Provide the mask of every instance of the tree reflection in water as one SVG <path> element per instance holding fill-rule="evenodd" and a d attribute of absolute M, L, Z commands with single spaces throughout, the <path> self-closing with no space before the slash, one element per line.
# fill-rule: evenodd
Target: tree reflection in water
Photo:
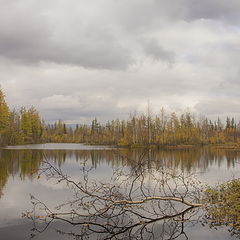
<path fill-rule="evenodd" d="M 174 186 L 174 181 L 163 181 L 164 178 L 172 178 L 173 175 L 176 181 L 184 173 L 185 180 L 192 172 L 201 171 L 205 171 L 212 166 L 226 166 L 231 169 L 239 162 L 240 152 L 211 148 L 195 148 L 193 149 L 147 151 L 144 155 L 141 149 L 135 150 L 129 149 L 107 150 L 88 150 L 84 151 L 74 150 L 5 150 L 0 150 L 0 195 L 5 192 L 5 188 L 8 181 L 11 177 L 18 176 L 20 181 L 37 179 L 38 171 L 45 169 L 49 169 L 50 165 L 46 166 L 44 156 L 48 159 L 50 163 L 58 169 L 68 168 L 73 162 L 80 165 L 87 170 L 87 163 L 92 166 L 88 170 L 88 185 L 91 186 L 90 190 L 94 190 L 94 186 L 102 187 L 106 192 L 100 191 L 100 194 L 115 194 L 112 200 L 131 200 L 129 196 L 129 189 L 133 182 L 135 183 L 132 192 L 132 200 L 141 200 L 141 190 L 136 188 L 141 182 L 142 175 L 144 180 L 143 188 L 145 195 L 156 196 L 182 196 L 174 191 L 169 191 Z M 184 228 L 197 218 L 196 209 L 187 206 L 183 209 L 183 203 L 167 200 L 163 201 L 151 199 L 142 204 L 134 205 L 128 204 L 124 206 L 117 203 L 104 214 L 87 219 L 90 223 L 82 224 L 78 223 L 74 223 L 72 231 L 60 227 L 58 232 L 69 234 L 76 237 L 81 238 L 81 232 L 87 232 L 81 239 L 86 239 L 87 233 L 91 239 L 111 237 L 113 232 L 121 231 L 129 227 L 126 232 L 115 236 L 115 239 L 122 239 L 129 234 L 137 240 L 142 233 L 146 239 L 151 238 L 152 234 L 155 238 L 172 239 L 182 232 L 181 239 L 184 235 Z M 97 178 L 93 182 L 94 172 L 99 167 L 107 165 L 111 168 L 118 169 L 111 180 L 101 184 Z M 93 222 L 97 222 L 107 228 L 109 232 L 99 234 L 90 232 L 91 227 Z M 75 208 L 77 213 L 87 210 L 86 206 L 82 204 L 86 209 L 82 209 L 77 204 L 65 203 L 59 210 L 64 210 L 68 211 Z M 52 210 L 41 215 L 48 222 L 63 218 L 62 222 L 71 219 L 70 215 L 49 217 L 45 218 L 47 214 L 56 213 Z M 69 183 L 68 187 L 73 191 L 73 195 L 72 201 L 77 200 L 77 196 L 82 194 Z M 46 174 L 54 180 L 59 180 L 58 174 L 55 170 L 49 176 L 49 170 Z M 103 206 L 110 206 L 111 201 L 103 202 L 96 198 L 95 201 Z M 72 181 L 84 183 L 84 179 L 72 179 L 74 176 L 70 173 Z M 194 202 L 198 202 L 198 195 L 195 199 L 190 197 L 189 201 Z M 83 219 L 75 215 L 74 220 L 83 220 Z M 34 219 L 39 228 L 38 222 L 44 219 Z M 67 179 L 62 179 L 61 182 L 67 182 Z M 36 206 L 37 209 L 41 204 L 40 202 Z M 178 190 L 182 189 L 178 183 Z M 36 210 L 36 215 L 41 214 Z M 166 187 L 158 187 L 162 184 Z M 189 193 L 184 199 L 188 199 Z M 232 233 L 237 231 L 233 228 Z M 101 209 L 99 204 L 97 210 Z M 114 216 L 115 212 L 120 214 Z M 170 189 L 166 185 L 172 186 Z M 155 193 L 153 187 L 156 186 Z M 37 199 L 32 199 L 36 203 Z M 109 190 L 111 185 L 112 191 Z M 185 211 L 183 215 L 181 211 Z"/>
<path fill-rule="evenodd" d="M 52 209 L 32 195 L 33 209 L 24 214 L 25 217 L 32 219 L 34 226 L 34 231 L 33 236 L 38 233 L 44 232 L 53 221 L 61 221 L 74 226 L 70 231 L 66 231 L 62 228 L 57 230 L 60 234 L 71 236 L 76 239 L 176 239 L 183 236 L 188 239 L 184 230 L 185 224 L 192 224 L 198 221 L 197 208 L 203 205 L 199 202 L 201 198 L 201 184 L 196 180 L 192 174 L 163 166 L 158 169 L 149 167 L 145 160 L 145 154 L 142 154 L 138 161 L 130 167 L 124 166 L 115 170 L 107 182 L 102 182 L 91 175 L 92 167 L 89 167 L 86 161 L 81 162 L 81 173 L 77 180 L 63 172 L 61 168 L 52 163 L 48 160 L 41 169 L 41 173 L 58 183 L 65 184 L 72 192 L 72 197 L 70 201 L 63 203 Z"/>
<path fill-rule="evenodd" d="M 0 198 L 4 192 L 4 188 L 7 183 L 9 177 L 18 175 L 23 180 L 26 178 L 32 179 L 37 176 L 36 172 L 38 171 L 44 160 L 43 155 L 60 166 L 64 164 L 69 159 L 78 160 L 76 161 L 90 160 L 95 168 L 96 168 L 103 163 L 107 163 L 114 168 L 124 165 L 128 165 L 130 167 L 136 163 L 142 154 L 142 150 L 138 149 L 134 150 L 130 149 L 108 150 L 87 150 L 83 151 L 75 150 L 29 150 L 24 149 L 18 150 L 2 149 L 0 152 Z M 182 169 L 187 172 L 204 171 L 210 166 L 215 164 L 219 166 L 227 162 L 227 168 L 234 167 L 239 160 L 240 156 L 240 152 L 211 148 L 195 148 L 191 149 L 171 150 L 149 150 L 145 156 L 145 163 L 151 168 L 160 169 L 163 165 L 173 169 Z"/>

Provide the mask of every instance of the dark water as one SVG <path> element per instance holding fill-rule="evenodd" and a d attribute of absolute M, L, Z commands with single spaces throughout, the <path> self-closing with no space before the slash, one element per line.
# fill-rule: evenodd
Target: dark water
<path fill-rule="evenodd" d="M 54 207 L 60 203 L 69 200 L 70 196 L 69 191 L 64 184 L 57 184 L 52 181 L 48 181 L 44 175 L 38 178 L 38 171 L 43 165 L 43 161 L 47 159 L 59 166 L 73 178 L 77 178 L 80 173 L 80 162 L 87 161 L 87 166 L 92 166 L 92 176 L 99 181 L 107 181 L 112 174 L 113 170 L 122 166 L 126 166 L 130 169 L 140 158 L 145 158 L 147 167 L 152 168 L 159 169 L 163 167 L 179 170 L 189 173 L 195 173 L 198 179 L 207 184 L 214 185 L 231 179 L 240 177 L 240 153 L 229 150 L 219 150 L 208 148 L 200 148 L 177 150 L 146 151 L 143 155 L 143 150 L 112 149 L 108 147 L 90 146 L 86 146 L 79 144 L 41 144 L 6 148 L 0 151 L 0 239 L 13 240 L 29 239 L 31 235 L 32 221 L 21 217 L 24 211 L 31 209 L 30 194 L 39 198 L 49 206 Z M 207 226 L 202 226 L 201 222 L 186 222 L 184 228 L 184 233 L 175 239 L 192 239 L 196 240 L 205 239 L 216 239 L 220 240 L 235 239 L 236 237 L 231 235 L 226 227 L 221 227 L 216 229 L 212 229 Z M 55 229 L 67 228 L 69 227 L 60 222 L 55 222 L 41 234 L 37 235 L 34 239 L 75 239 L 68 236 L 57 233 Z M 162 239 L 169 239 L 169 237 L 162 236 Z"/>

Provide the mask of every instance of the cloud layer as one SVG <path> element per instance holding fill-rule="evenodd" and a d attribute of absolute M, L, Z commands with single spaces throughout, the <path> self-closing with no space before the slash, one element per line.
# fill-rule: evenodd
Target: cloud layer
<path fill-rule="evenodd" d="M 35 105 L 47 121 L 53 121 L 60 118 L 69 122 L 87 122 L 95 116 L 103 120 L 116 117 L 123 118 L 127 117 L 130 112 L 136 110 L 142 111 L 146 108 L 146 104 L 149 98 L 153 109 L 156 113 L 162 107 L 175 111 L 182 111 L 188 107 L 197 113 L 207 115 L 211 117 L 232 115 L 239 117 L 239 96 L 240 84 L 239 77 L 240 69 L 239 65 L 240 57 L 240 2 L 236 0 L 209 1 L 187 0 L 171 1 L 155 0 L 104 0 L 100 1 L 94 0 L 85 1 L 73 0 L 66 1 L 60 0 L 28 0 L 24 1 L 16 0 L 0 0 L 0 66 L 1 78 L 0 83 L 7 94 L 7 99 L 11 106 L 26 106 Z"/>

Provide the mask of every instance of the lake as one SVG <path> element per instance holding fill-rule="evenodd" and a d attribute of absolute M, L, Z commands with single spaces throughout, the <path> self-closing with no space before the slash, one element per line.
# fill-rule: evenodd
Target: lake
<path fill-rule="evenodd" d="M 116 149 L 106 146 L 89 146 L 81 144 L 33 144 L 35 145 L 16 146 L 0 149 L 0 238 L 4 240 L 13 240 L 30 239 L 33 227 L 33 222 L 29 219 L 21 217 L 25 211 L 31 211 L 32 207 L 30 195 L 34 196 L 52 208 L 64 202 L 71 201 L 71 189 L 62 182 L 58 184 L 55 180 L 44 174 L 38 175 L 44 168 L 44 162 L 49 161 L 53 165 L 65 172 L 73 179 L 81 178 L 83 163 L 89 170 L 89 177 L 94 178 L 97 182 L 103 182 L 107 183 L 116 169 L 121 169 L 123 166 L 130 171 L 139 161 L 139 159 L 144 159 L 144 167 L 150 169 L 156 169 L 155 176 L 159 170 L 172 169 L 176 171 L 195 175 L 203 184 L 214 185 L 231 179 L 240 177 L 240 153 L 235 151 L 210 148 L 196 148 L 176 150 L 144 150 Z M 235 235 L 231 236 L 226 227 L 221 227 L 216 229 L 210 228 L 207 224 L 203 226 L 202 221 L 198 219 L 201 214 L 197 213 L 193 221 L 184 221 L 181 225 L 181 229 L 178 235 L 175 224 L 171 223 L 168 227 L 167 235 L 162 234 L 157 239 L 188 239 L 201 240 L 205 238 L 210 240 L 213 239 L 223 240 L 230 239 L 237 239 Z M 34 239 L 40 240 L 43 239 L 80 239 L 73 235 L 61 233 L 59 229 L 69 233 L 78 230 L 74 227 L 61 221 L 54 221 L 41 233 L 36 235 Z M 163 225 L 160 220 L 157 224 L 158 229 L 163 229 Z M 151 181 L 149 180 L 149 188 L 151 188 Z M 91 239 L 97 239 L 96 236 Z M 126 237 L 122 239 L 130 239 Z"/>

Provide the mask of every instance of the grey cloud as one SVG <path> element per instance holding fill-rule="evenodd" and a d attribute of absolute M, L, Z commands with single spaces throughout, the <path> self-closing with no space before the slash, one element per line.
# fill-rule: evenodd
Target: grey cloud
<path fill-rule="evenodd" d="M 161 7 L 163 12 L 166 12 L 165 16 L 175 19 L 193 20 L 200 19 L 221 19 L 227 21 L 232 21 L 236 23 L 240 18 L 239 12 L 240 10 L 240 2 L 237 0 L 180 0 L 177 1 L 173 0 L 167 1 L 161 0 L 155 0 L 159 8 Z"/>
<path fill-rule="evenodd" d="M 6 89 L 7 101 L 13 106 L 29 106 L 34 105 L 40 112 L 43 117 L 46 121 L 53 121 L 57 119 L 61 119 L 75 122 L 79 119 L 89 120 L 96 116 L 100 119 L 106 120 L 118 117 L 125 119 L 132 110 L 146 110 L 147 99 L 152 99 L 156 106 L 157 112 L 161 107 L 173 102 L 180 101 L 191 89 L 186 82 L 182 81 L 183 77 L 179 70 L 175 72 L 165 67 L 159 72 L 159 66 L 149 70 L 142 68 L 136 72 L 126 71 L 127 72 L 109 71 L 94 71 L 87 69 L 76 68 L 72 66 L 66 66 L 50 65 L 44 64 L 40 69 L 35 66 L 23 67 L 6 66 L 0 69 L 2 73 L 6 76 L 6 80 L 3 84 L 3 88 Z M 9 73 L 11 69 L 11 75 L 4 74 L 4 72 Z M 11 85 L 11 79 L 16 79 Z M 184 107 L 184 102 L 180 105 Z"/>
<path fill-rule="evenodd" d="M 113 8 L 115 16 L 118 22 L 118 24 L 122 24 L 125 28 L 133 32 L 139 31 L 141 33 L 147 32 L 151 29 L 157 29 L 161 28 L 162 24 L 166 24 L 168 22 L 174 21 L 174 22 L 183 20 L 186 21 L 192 21 L 202 19 L 208 19 L 217 20 L 232 24 L 239 25 L 240 17 L 240 2 L 237 0 L 172 0 L 164 1 L 166 0 L 134 0 L 130 1 L 122 0 L 116 3 Z"/>
<path fill-rule="evenodd" d="M 132 58 L 128 49 L 123 47 L 116 42 L 108 42 L 106 38 L 106 43 L 102 43 L 86 42 L 79 43 L 75 46 L 70 47 L 49 41 L 45 40 L 41 42 L 38 38 L 36 41 L 35 36 L 24 36 L 27 38 L 19 41 L 16 35 L 15 37 L 9 36 L 5 37 L 0 34 L 0 55 L 9 59 L 25 63 L 38 63 L 42 61 L 48 62 L 52 62 L 62 64 L 67 64 L 80 66 L 88 68 L 105 69 L 125 69 L 134 62 L 133 58 Z"/>
<path fill-rule="evenodd" d="M 221 19 L 231 21 L 236 21 L 240 19 L 239 10 L 240 12 L 240 2 L 237 0 L 210 0 L 212 1 L 206 0 L 183 0 L 182 3 L 184 7 L 185 5 L 185 11 L 186 18 L 193 19 L 205 18 L 212 19 Z"/>
<path fill-rule="evenodd" d="M 35 105 L 45 119 L 51 121 L 59 118 L 71 121 L 96 117 L 104 119 L 127 116 L 131 110 L 145 110 L 149 98 L 157 110 L 164 106 L 169 106 L 172 110 L 195 106 L 196 111 L 207 114 L 221 114 L 221 106 L 217 105 L 219 101 L 226 111 L 230 110 L 235 112 L 238 108 L 239 88 L 238 80 L 239 72 L 239 29 L 230 25 L 236 23 L 240 2 L 221 0 L 203 1 L 191 0 L 128 0 L 92 0 L 88 1 L 80 0 L 40 0 L 0 0 L 1 5 L 0 14 L 0 67 L 1 77 L 0 82 L 6 93 L 7 100 L 11 106 Z M 174 64 L 174 68 L 166 68 L 166 64 Z M 232 99 L 225 102 L 223 97 Z"/>
<path fill-rule="evenodd" d="M 82 121 L 89 122 L 95 117 L 104 121 L 121 116 L 122 118 L 126 118 L 128 112 L 129 112 L 127 108 L 119 107 L 117 101 L 112 99 L 107 100 L 96 98 L 92 99 L 82 98 L 81 96 L 75 97 L 75 101 L 67 101 L 67 104 L 60 104 L 64 101 L 68 99 L 72 99 L 72 96 L 67 96 L 59 95 L 56 99 L 61 103 L 50 103 L 50 106 L 40 105 L 40 109 L 42 114 L 46 120 L 51 122 L 57 119 L 61 119 L 65 121 L 72 122 L 76 122 L 80 120 Z M 43 103 L 47 103 L 50 101 L 42 101 Z"/>
<path fill-rule="evenodd" d="M 210 115 L 217 115 L 221 116 L 224 115 L 228 115 L 232 116 L 232 114 L 236 114 L 240 116 L 239 112 L 240 110 L 240 103 L 234 99 L 225 98 L 227 99 L 225 99 L 216 97 L 216 99 L 212 99 L 204 100 L 195 105 L 195 109 L 199 112 L 203 114 Z"/>
<path fill-rule="evenodd" d="M 95 117 L 99 120 L 103 122 L 106 122 L 107 120 L 116 119 L 114 118 L 126 119 L 130 110 L 127 112 L 124 110 L 117 108 L 114 106 L 116 111 L 115 112 L 110 110 L 111 109 L 99 109 L 94 111 L 78 109 L 63 109 L 60 111 L 55 109 L 51 110 L 42 110 L 41 113 L 44 118 L 46 122 L 54 122 L 59 119 L 60 119 L 69 123 L 90 123 Z"/>
<path fill-rule="evenodd" d="M 165 49 L 160 45 L 156 39 L 152 39 L 150 40 L 145 40 L 143 43 L 144 50 L 146 54 L 150 56 L 155 60 L 159 60 L 164 61 L 170 64 L 174 63 L 175 59 L 175 53 L 172 51 Z"/>
<path fill-rule="evenodd" d="M 130 49 L 119 41 L 109 28 L 102 27 L 100 22 L 93 25 L 90 24 L 84 25 L 81 16 L 78 17 L 79 24 L 71 26 L 59 26 L 61 22 L 57 25 L 52 19 L 55 15 L 61 17 L 50 8 L 51 13 L 50 17 L 43 13 L 49 9 L 38 9 L 34 11 L 33 6 L 27 4 L 23 7 L 18 3 L 10 8 L 0 10 L 0 56 L 15 61 L 26 64 L 44 62 L 50 62 L 80 66 L 88 68 L 105 69 L 125 69 L 134 62 Z M 66 20 L 65 24 L 72 22 L 67 19 Z"/>
<path fill-rule="evenodd" d="M 186 94 L 188 87 L 187 83 L 182 82 L 178 72 L 169 74 L 169 68 L 163 68 L 163 73 L 156 72 L 156 68 L 149 71 L 142 69 L 137 72 L 99 71 L 94 71 L 87 69 L 76 68 L 72 66 L 66 66 L 50 65 L 44 64 L 40 69 L 35 66 L 5 66 L 0 69 L 6 81 L 2 82 L 2 87 L 6 90 L 7 100 L 11 106 L 29 106 L 33 105 L 39 110 L 46 121 L 52 121 L 61 118 L 61 119 L 74 121 L 80 118 L 90 119 L 95 116 L 105 120 L 117 117 L 126 118 L 131 111 L 135 110 L 145 110 L 148 97 L 157 101 L 160 108 L 163 101 L 171 101 L 170 96 Z"/>
<path fill-rule="evenodd" d="M 63 5 L 61 10 L 55 6 L 55 0 L 47 1 L 29 1 L 23 2 L 19 1 L 2 1 L 2 6 L 0 12 L 0 56 L 12 60 L 25 64 L 29 64 L 43 62 L 50 62 L 80 66 L 87 68 L 118 70 L 123 70 L 127 69 L 137 62 L 134 49 L 138 44 L 136 40 L 139 36 L 134 36 L 130 33 L 123 30 L 124 26 L 132 30 L 130 31 L 141 29 L 138 33 L 143 38 L 150 39 L 148 36 L 151 31 L 158 28 L 161 30 L 161 24 L 168 24 L 168 20 L 193 20 L 201 18 L 220 19 L 229 19 L 234 16 L 238 17 L 238 13 L 240 9 L 240 3 L 236 0 L 223 0 L 219 2 L 218 0 L 207 1 L 189 0 L 168 1 L 158 0 L 134 0 L 130 2 L 125 0 L 119 1 L 104 1 L 102 9 L 95 0 L 88 4 L 83 1 L 70 0 L 68 6 L 62 1 L 59 2 Z M 144 47 L 145 52 L 154 59 L 172 63 L 174 60 L 174 52 L 162 46 L 155 40 L 145 42 Z M 89 11 L 89 8 L 94 8 L 93 12 Z M 78 11 L 75 9 L 84 9 Z M 66 14 L 68 10 L 70 13 Z"/>
<path fill-rule="evenodd" d="M 181 0 L 175 1 L 173 0 L 169 1 L 159 0 L 155 1 L 168 13 L 174 18 L 178 17 L 186 20 L 205 19 L 221 19 L 227 21 L 233 21 L 237 22 L 240 18 L 239 12 L 240 8 L 240 2 L 237 0 L 200 0 L 202 1 L 196 0 Z"/>

